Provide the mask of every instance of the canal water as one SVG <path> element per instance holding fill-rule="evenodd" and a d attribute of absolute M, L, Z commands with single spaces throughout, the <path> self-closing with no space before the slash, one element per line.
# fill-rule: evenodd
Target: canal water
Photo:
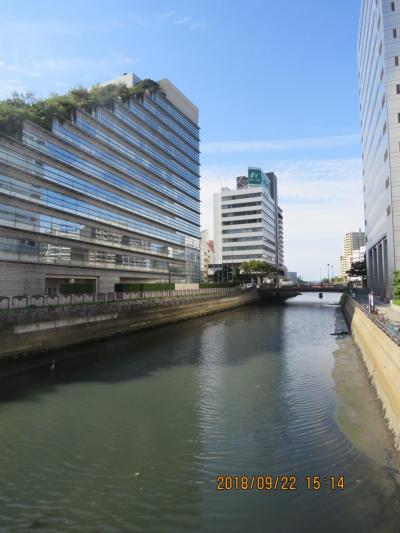
<path fill-rule="evenodd" d="M 0 381 L 0 531 L 167 532 L 198 530 L 214 532 L 396 532 L 400 531 L 399 461 L 359 355 L 349 336 L 334 336 L 343 329 L 336 295 L 326 295 L 322 301 L 312 294 L 295 298 L 280 306 L 254 306 L 133 335 L 128 335 L 73 350 L 74 359 L 57 361 L 53 371 L 48 364 Z M 232 476 L 232 490 L 216 490 L 217 476 Z M 306 478 L 316 476 L 321 485 L 320 490 L 308 490 Z M 235 490 L 235 484 L 245 485 L 255 479 L 252 490 Z M 290 485 L 298 490 L 284 490 L 284 476 L 292 476 Z M 344 491 L 335 485 L 340 476 L 344 476 Z M 224 478 L 222 486 L 230 488 L 231 480 Z"/>

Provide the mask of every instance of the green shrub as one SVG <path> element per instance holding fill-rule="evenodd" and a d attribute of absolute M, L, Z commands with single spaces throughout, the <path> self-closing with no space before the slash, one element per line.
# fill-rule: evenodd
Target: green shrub
<path fill-rule="evenodd" d="M 161 90 L 158 83 L 149 79 L 145 79 L 131 87 L 120 84 L 111 84 L 103 86 L 97 85 L 89 89 L 79 86 L 72 89 L 65 95 L 52 94 L 48 98 L 40 100 L 35 98 L 33 93 L 13 93 L 11 98 L 0 102 L 0 132 L 21 139 L 24 120 L 28 120 L 46 129 L 51 130 L 54 118 L 61 122 L 73 119 L 79 109 L 90 112 L 98 106 L 113 108 L 117 99 L 125 103 L 131 98 L 142 100 L 146 92 L 152 94 Z"/>
<path fill-rule="evenodd" d="M 60 294 L 64 295 L 79 294 L 93 294 L 95 291 L 95 284 L 91 283 L 67 283 L 60 286 Z"/>
<path fill-rule="evenodd" d="M 155 291 L 174 290 L 176 285 L 172 284 L 164 283 L 116 283 L 115 286 L 115 292 L 138 292 Z"/>
<path fill-rule="evenodd" d="M 393 288 L 393 299 L 395 300 L 399 300 L 400 298 L 400 270 L 396 270 L 393 274 L 393 279 L 394 283 Z"/>

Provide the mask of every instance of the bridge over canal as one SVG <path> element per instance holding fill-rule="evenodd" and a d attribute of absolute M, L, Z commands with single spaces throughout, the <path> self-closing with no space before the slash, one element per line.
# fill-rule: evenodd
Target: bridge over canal
<path fill-rule="evenodd" d="M 271 287 L 271 285 L 263 284 L 257 287 L 258 292 L 262 300 L 279 301 L 289 299 L 304 293 L 333 293 L 344 292 L 346 286 L 340 285 L 333 286 L 315 285 L 298 285 L 287 287 Z"/>

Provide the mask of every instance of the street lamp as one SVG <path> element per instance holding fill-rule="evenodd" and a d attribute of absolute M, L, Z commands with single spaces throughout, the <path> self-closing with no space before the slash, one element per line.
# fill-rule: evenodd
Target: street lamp
<path fill-rule="evenodd" d="M 333 284 L 333 270 L 334 268 L 332 264 L 331 267 L 331 280 Z"/>
<path fill-rule="evenodd" d="M 330 264 L 327 264 L 328 272 L 328 282 L 329 284 L 330 270 Z"/>

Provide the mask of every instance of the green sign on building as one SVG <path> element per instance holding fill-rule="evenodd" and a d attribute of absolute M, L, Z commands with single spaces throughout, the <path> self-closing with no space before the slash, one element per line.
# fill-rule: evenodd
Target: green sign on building
<path fill-rule="evenodd" d="M 261 169 L 257 168 L 249 168 L 248 171 L 248 175 L 249 185 L 254 185 L 259 186 L 262 184 L 263 180 L 263 173 Z"/>
<path fill-rule="evenodd" d="M 248 170 L 248 182 L 249 186 L 261 186 L 269 191 L 272 196 L 272 190 L 270 178 L 259 168 L 249 167 Z"/>

